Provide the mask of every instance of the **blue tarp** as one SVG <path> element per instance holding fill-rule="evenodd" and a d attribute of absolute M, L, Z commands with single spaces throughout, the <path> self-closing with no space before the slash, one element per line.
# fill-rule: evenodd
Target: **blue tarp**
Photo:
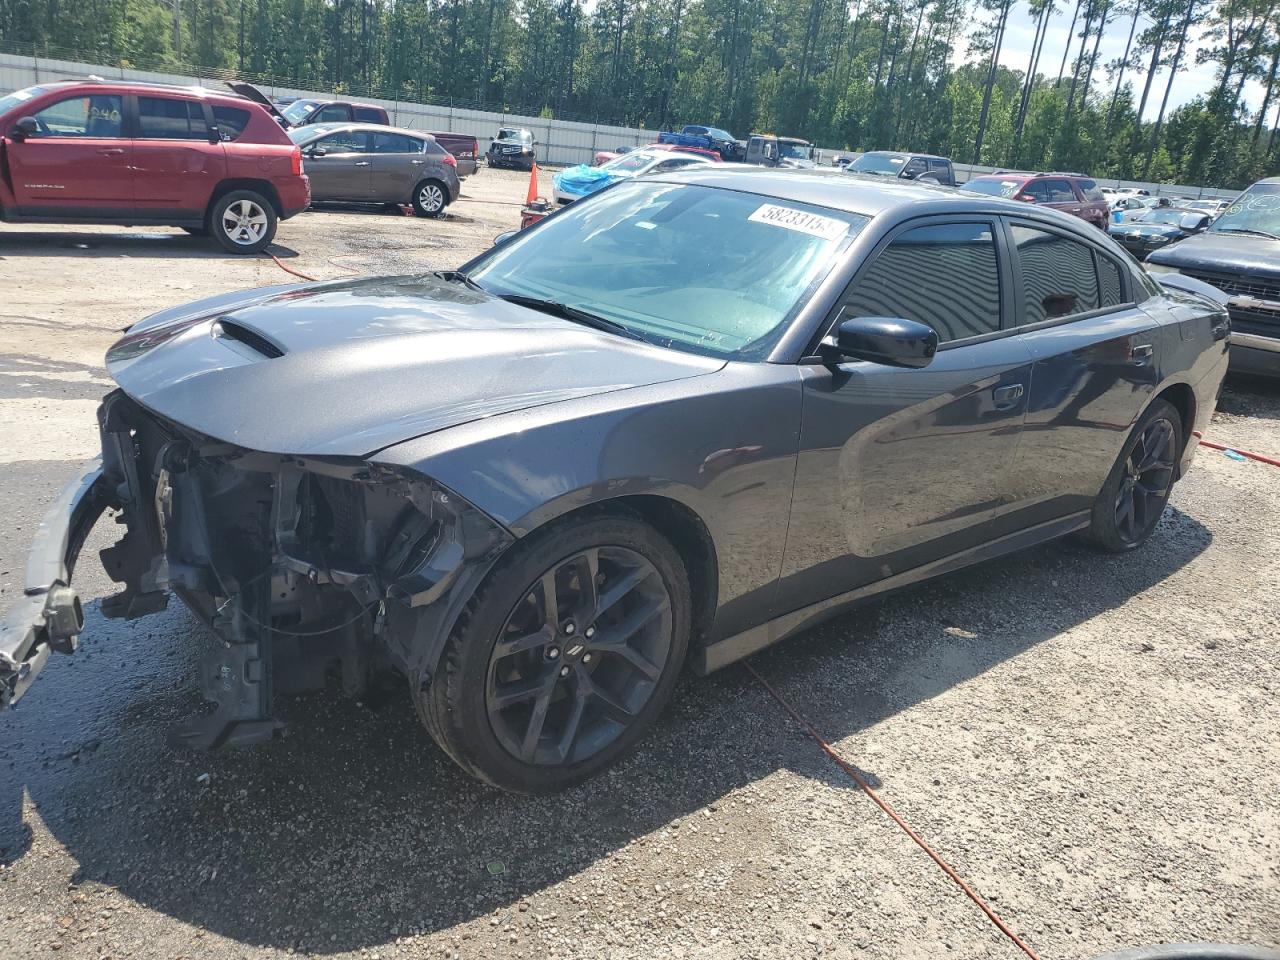
<path fill-rule="evenodd" d="M 613 173 L 601 167 L 595 167 L 585 164 L 581 164 L 556 174 L 553 179 L 557 187 L 564 192 L 581 196 L 595 192 L 624 177 Z"/>

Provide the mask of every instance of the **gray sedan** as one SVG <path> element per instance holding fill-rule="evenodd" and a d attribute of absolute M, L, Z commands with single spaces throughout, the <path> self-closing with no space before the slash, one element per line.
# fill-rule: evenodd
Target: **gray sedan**
<path fill-rule="evenodd" d="M 458 197 L 460 190 L 456 161 L 431 135 L 416 131 L 371 124 L 308 125 L 288 132 L 302 151 L 305 172 L 310 178 L 312 202 L 337 201 L 368 203 L 411 204 L 417 216 L 437 217 Z"/>

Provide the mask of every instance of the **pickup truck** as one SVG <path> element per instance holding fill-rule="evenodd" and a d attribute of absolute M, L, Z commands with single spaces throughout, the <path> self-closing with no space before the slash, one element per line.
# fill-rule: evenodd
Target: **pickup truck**
<path fill-rule="evenodd" d="M 457 164 L 457 174 L 460 179 L 465 178 L 477 172 L 478 168 L 479 148 L 478 139 L 474 136 L 449 132 L 439 132 L 431 131 L 430 135 L 434 137 L 438 144 L 455 157 Z"/>
<path fill-rule="evenodd" d="M 783 168 L 815 168 L 813 144 L 798 138 L 782 137 L 771 134 L 753 134 L 748 141 L 745 153 L 745 162 L 749 164 Z"/>
<path fill-rule="evenodd" d="M 226 85 L 238 94 L 264 106 L 284 129 L 319 123 L 348 123 L 357 122 L 390 125 L 390 118 L 385 108 L 377 105 L 360 103 L 337 99 L 302 98 L 278 103 L 252 84 L 240 81 L 228 81 Z"/>
<path fill-rule="evenodd" d="M 721 129 L 691 124 L 684 126 L 680 132 L 659 132 L 658 142 L 662 144 L 711 150 L 719 154 L 724 161 L 742 160 L 740 143 L 729 133 Z"/>

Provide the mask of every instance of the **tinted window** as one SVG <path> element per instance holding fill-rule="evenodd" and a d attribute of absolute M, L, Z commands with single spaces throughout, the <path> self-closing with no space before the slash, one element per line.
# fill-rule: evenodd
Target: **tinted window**
<path fill-rule="evenodd" d="M 925 172 L 927 168 L 926 161 L 920 158 L 912 158 L 905 166 L 902 174 L 904 177 L 913 178 Z"/>
<path fill-rule="evenodd" d="M 1101 296 L 1101 306 L 1106 307 L 1116 306 L 1126 302 L 1121 277 L 1121 268 L 1117 263 L 1107 256 L 1095 253 L 1096 257 Z"/>
<path fill-rule="evenodd" d="M 1093 180 L 1085 179 L 1077 182 L 1086 200 L 1091 201 L 1105 201 L 1106 197 L 1102 191 Z"/>
<path fill-rule="evenodd" d="M 373 144 L 373 152 L 381 154 L 419 154 L 423 152 L 423 142 L 405 135 L 390 133 L 375 133 Z"/>
<path fill-rule="evenodd" d="M 177 99 L 144 97 L 138 97 L 138 104 L 138 136 L 143 139 L 208 140 L 202 106 L 197 102 Z"/>
<path fill-rule="evenodd" d="M 359 121 L 379 123 L 385 122 L 386 118 L 385 111 L 379 108 L 371 107 L 353 107 L 355 119 Z"/>
<path fill-rule="evenodd" d="M 1048 196 L 1047 202 L 1056 203 L 1075 202 L 1077 198 L 1069 182 L 1064 179 L 1037 181 L 1042 184 Z"/>
<path fill-rule="evenodd" d="M 961 223 L 918 227 L 901 234 L 879 256 L 859 280 L 845 305 L 856 316 L 884 316 L 911 319 L 930 325 L 944 342 L 988 333 L 1000 328 L 1000 290 L 996 246 L 989 223 Z"/>
<path fill-rule="evenodd" d="M 118 138 L 122 136 L 122 98 L 118 95 L 93 95 L 69 98 L 57 102 L 45 108 L 34 115 L 38 125 L 37 137 L 65 137 Z"/>
<path fill-rule="evenodd" d="M 365 152 L 369 135 L 365 132 L 353 131 L 342 131 L 322 138 L 311 145 L 310 149 L 321 148 L 329 155 L 361 152 Z"/>
<path fill-rule="evenodd" d="M 1050 202 L 1050 193 L 1048 187 L 1047 182 L 1042 180 L 1030 180 L 1024 186 L 1021 192 L 1034 198 L 1035 202 L 1040 203 L 1045 203 Z"/>
<path fill-rule="evenodd" d="M 1015 225 L 1011 227 L 1020 262 L 1026 301 L 1016 320 L 1017 325 L 1033 324 L 1046 320 L 1078 314 L 1097 309 L 1099 301 L 1098 281 L 1092 251 L 1088 246 L 1059 234 L 1027 226 Z"/>
<path fill-rule="evenodd" d="M 320 109 L 314 116 L 314 122 L 318 123 L 331 122 L 342 122 L 350 119 L 350 115 L 348 106 L 344 104 L 331 104 Z"/>
<path fill-rule="evenodd" d="M 242 108 L 214 105 L 213 110 L 214 120 L 220 136 L 223 141 L 234 141 L 239 137 L 249 123 L 250 117 L 250 111 Z"/>

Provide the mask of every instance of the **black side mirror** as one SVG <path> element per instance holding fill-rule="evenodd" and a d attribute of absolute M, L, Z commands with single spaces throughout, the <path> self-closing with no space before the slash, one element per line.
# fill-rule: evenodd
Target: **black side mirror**
<path fill-rule="evenodd" d="M 909 319 L 886 317 L 853 317 L 839 321 L 836 330 L 821 343 L 822 355 L 828 359 L 857 359 L 891 366 L 909 368 L 923 368 L 932 361 L 938 346 L 937 332 L 926 325 Z"/>
<path fill-rule="evenodd" d="M 314 147 L 308 152 L 308 156 L 317 158 L 327 156 L 327 150 L 322 147 Z"/>
<path fill-rule="evenodd" d="M 496 246 L 503 244 L 515 237 L 520 231 L 512 230 L 501 233 L 494 238 L 493 244 Z"/>
<path fill-rule="evenodd" d="M 1192 233 L 1203 232 L 1208 226 L 1211 219 L 1208 214 L 1200 213 L 1188 213 L 1183 216 L 1179 223 L 1179 228 L 1185 232 Z"/>
<path fill-rule="evenodd" d="M 20 143 L 28 137 L 36 135 L 40 129 L 37 120 L 31 116 L 25 116 L 18 119 L 11 131 L 11 138 Z"/>

